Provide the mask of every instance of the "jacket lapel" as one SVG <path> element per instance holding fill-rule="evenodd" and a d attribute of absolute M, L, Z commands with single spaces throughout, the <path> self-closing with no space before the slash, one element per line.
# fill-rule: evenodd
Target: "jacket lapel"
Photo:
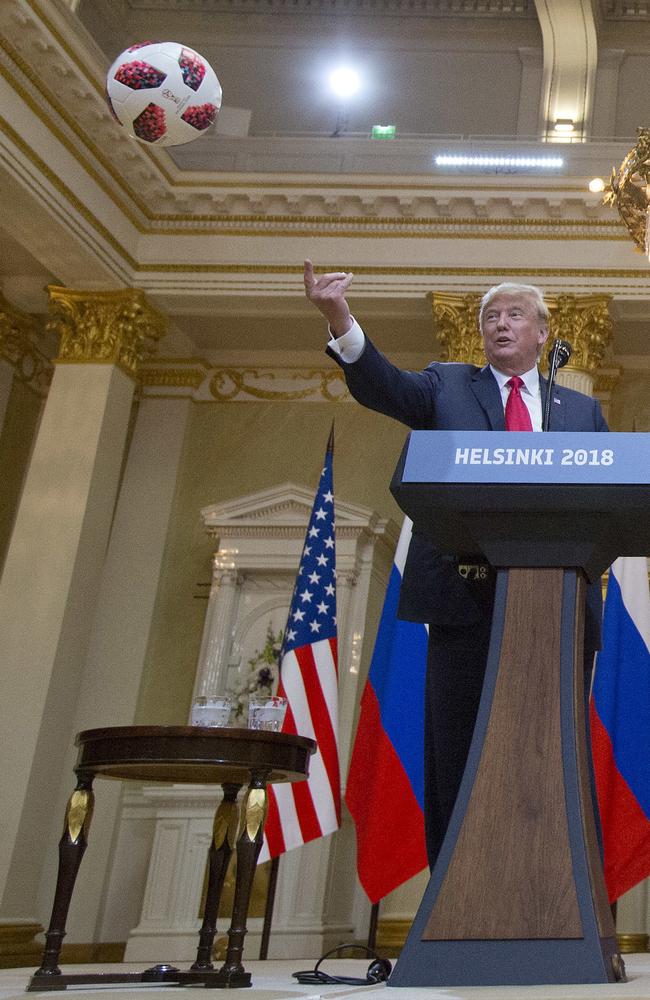
<path fill-rule="evenodd" d="M 471 386 L 479 403 L 486 414 L 489 428 L 493 430 L 505 430 L 505 421 L 503 405 L 498 385 L 488 365 L 486 365 L 473 376 Z"/>

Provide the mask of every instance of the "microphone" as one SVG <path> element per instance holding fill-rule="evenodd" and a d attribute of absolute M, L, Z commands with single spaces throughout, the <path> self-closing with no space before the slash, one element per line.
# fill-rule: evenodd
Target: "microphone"
<path fill-rule="evenodd" d="M 548 354 L 549 370 L 549 375 L 547 387 L 547 392 L 543 416 L 542 431 L 548 431 L 549 427 L 551 407 L 551 403 L 555 380 L 557 370 L 567 364 L 572 353 L 572 347 L 569 342 L 556 338 L 553 342 L 551 349 Z"/>
<path fill-rule="evenodd" d="M 551 349 L 548 354 L 549 370 L 554 365 L 556 370 L 566 365 L 572 353 L 572 345 L 567 341 L 559 339 L 555 339 Z"/>

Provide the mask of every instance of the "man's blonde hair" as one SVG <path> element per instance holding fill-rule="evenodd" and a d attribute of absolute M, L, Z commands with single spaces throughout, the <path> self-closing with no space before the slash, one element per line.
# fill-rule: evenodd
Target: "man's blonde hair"
<path fill-rule="evenodd" d="M 490 288 L 485 294 L 481 300 L 479 312 L 479 328 L 482 333 L 484 313 L 491 302 L 496 296 L 501 294 L 514 297 L 519 296 L 524 296 L 532 300 L 536 310 L 538 319 L 544 323 L 548 324 L 550 314 L 543 297 L 543 293 L 537 286 L 505 282 Z"/>

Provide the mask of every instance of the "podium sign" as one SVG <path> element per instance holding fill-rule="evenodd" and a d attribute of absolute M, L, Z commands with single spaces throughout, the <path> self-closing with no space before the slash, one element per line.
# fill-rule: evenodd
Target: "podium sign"
<path fill-rule="evenodd" d="M 494 614 L 484 688 L 467 765 L 445 841 L 389 986 L 519 985 L 611 982 L 625 978 L 603 879 L 591 798 L 584 709 L 583 654 L 585 577 L 595 580 L 617 555 L 650 551 L 650 486 L 643 482 L 650 464 L 649 440 L 637 434 L 595 434 L 413 431 L 400 460 L 391 488 L 402 509 L 442 552 L 464 556 L 480 554 L 498 568 Z"/>

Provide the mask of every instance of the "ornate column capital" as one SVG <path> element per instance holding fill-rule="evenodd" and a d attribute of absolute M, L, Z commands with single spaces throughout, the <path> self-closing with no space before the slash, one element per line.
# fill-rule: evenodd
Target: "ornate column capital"
<path fill-rule="evenodd" d="M 40 395 L 45 395 L 50 384 L 52 373 L 52 365 L 49 359 L 36 345 L 41 332 L 40 324 L 36 318 L 19 310 L 8 302 L 0 292 L 0 358 L 6 360 L 15 368 L 17 377 Z"/>
<path fill-rule="evenodd" d="M 115 364 L 135 379 L 139 365 L 153 353 L 154 344 L 164 332 L 165 322 L 161 314 L 151 307 L 142 290 L 130 288 L 106 291 L 88 291 L 48 285 L 50 314 L 48 328 L 57 332 L 61 336 L 57 363 L 94 363 Z"/>
<path fill-rule="evenodd" d="M 564 372 L 575 371 L 594 376 L 602 362 L 606 349 L 611 342 L 613 331 L 612 323 L 608 308 L 612 296 L 606 295 L 583 295 L 566 293 L 561 295 L 545 297 L 551 315 L 550 336 L 568 340 L 572 344 L 573 350 L 570 362 L 565 368 Z"/>
<path fill-rule="evenodd" d="M 478 324 L 478 318 L 481 295 L 474 293 L 455 294 L 451 293 L 433 292 L 431 298 L 435 331 L 440 348 L 442 361 L 469 363 L 483 366 L 486 360 L 483 350 L 483 343 Z"/>

